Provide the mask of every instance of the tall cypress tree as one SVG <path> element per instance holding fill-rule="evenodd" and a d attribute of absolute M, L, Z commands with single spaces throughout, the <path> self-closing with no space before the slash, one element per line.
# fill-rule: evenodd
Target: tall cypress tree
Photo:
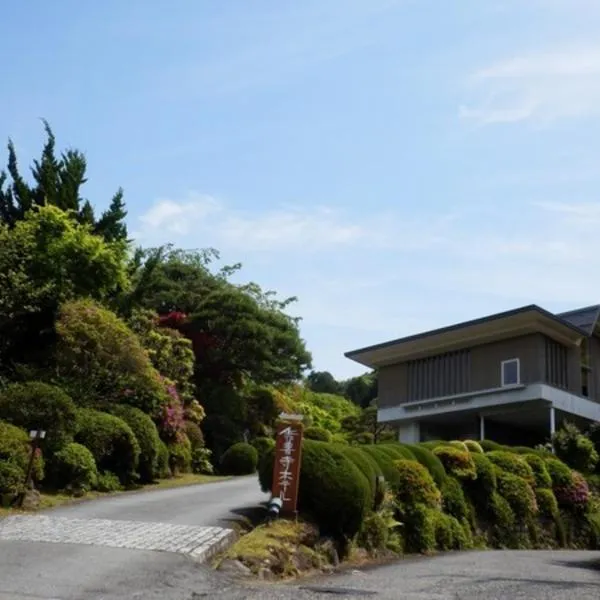
<path fill-rule="evenodd" d="M 79 150 L 67 149 L 57 158 L 55 150 L 56 143 L 54 135 L 48 123 L 43 121 L 47 138 L 39 159 L 33 161 L 32 172 L 33 180 L 32 184 L 28 184 L 20 173 L 14 143 L 9 139 L 7 172 L 0 172 L 0 221 L 12 227 L 18 221 L 24 218 L 26 212 L 36 206 L 47 204 L 54 205 L 65 211 L 71 211 L 77 221 L 89 224 L 95 233 L 102 236 L 108 241 L 127 241 L 127 230 L 124 220 L 127 214 L 123 198 L 123 192 L 120 188 L 113 198 L 108 209 L 97 220 L 91 203 L 80 196 L 80 189 L 86 181 L 87 162 L 84 155 Z"/>

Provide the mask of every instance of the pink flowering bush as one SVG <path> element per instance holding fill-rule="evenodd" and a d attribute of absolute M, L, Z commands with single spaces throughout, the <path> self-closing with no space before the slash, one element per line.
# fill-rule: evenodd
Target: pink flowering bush
<path fill-rule="evenodd" d="M 572 476 L 572 480 L 570 484 L 556 487 L 554 491 L 559 505 L 574 510 L 582 510 L 586 508 L 590 500 L 591 495 L 588 484 L 585 479 L 580 473 L 573 471 Z"/>

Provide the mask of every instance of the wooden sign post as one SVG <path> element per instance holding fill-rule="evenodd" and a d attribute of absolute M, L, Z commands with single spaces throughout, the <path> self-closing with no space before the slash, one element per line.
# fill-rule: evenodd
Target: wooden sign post
<path fill-rule="evenodd" d="M 294 415 L 280 415 L 286 420 L 278 426 L 277 433 L 272 495 L 281 500 L 281 516 L 296 516 L 302 453 L 302 443 L 303 431 L 301 418 Z"/>

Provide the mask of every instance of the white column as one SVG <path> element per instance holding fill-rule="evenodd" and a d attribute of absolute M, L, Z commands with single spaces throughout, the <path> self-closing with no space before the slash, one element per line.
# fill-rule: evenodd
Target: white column
<path fill-rule="evenodd" d="M 550 406 L 550 432 L 551 436 L 553 436 L 556 430 L 555 411 L 555 410 L 554 406 Z"/>
<path fill-rule="evenodd" d="M 485 420 L 483 415 L 479 415 L 479 437 L 480 441 L 486 440 L 485 439 Z"/>
<path fill-rule="evenodd" d="M 411 422 L 409 423 L 405 423 L 400 425 L 398 438 L 400 442 L 405 443 L 420 443 L 420 426 L 418 422 Z"/>

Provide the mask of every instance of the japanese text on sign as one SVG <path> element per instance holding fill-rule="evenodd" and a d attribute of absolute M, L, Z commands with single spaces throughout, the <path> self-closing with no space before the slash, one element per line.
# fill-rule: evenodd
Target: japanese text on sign
<path fill-rule="evenodd" d="M 284 423 L 278 428 L 273 481 L 273 496 L 279 498 L 282 502 L 282 513 L 293 514 L 296 510 L 298 491 L 301 456 L 302 434 L 302 427 L 300 423 Z"/>

